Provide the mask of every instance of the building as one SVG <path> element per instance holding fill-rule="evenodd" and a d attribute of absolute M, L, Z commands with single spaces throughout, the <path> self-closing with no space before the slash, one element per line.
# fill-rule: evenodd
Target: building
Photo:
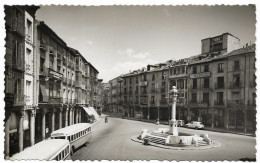
<path fill-rule="evenodd" d="M 78 51 L 70 47 L 47 25 L 42 21 L 35 20 L 35 13 L 39 7 L 35 6 L 5 6 L 6 34 L 5 77 L 5 158 L 8 159 L 10 155 L 21 151 L 25 148 L 45 139 L 49 137 L 52 131 L 77 123 L 89 121 L 89 116 L 85 110 L 88 107 L 93 107 L 97 110 L 100 106 L 101 97 L 100 87 L 102 80 L 98 80 L 98 72 L 92 64 L 86 60 L 84 56 Z"/>
<path fill-rule="evenodd" d="M 108 112 L 109 110 L 109 105 L 110 101 L 109 103 L 110 99 L 109 101 L 110 97 L 110 83 L 102 83 L 102 89 L 103 91 L 102 96 L 102 100 L 103 110 L 104 112 Z"/>
<path fill-rule="evenodd" d="M 96 96 L 96 100 L 97 104 L 96 109 L 99 115 L 103 114 L 102 113 L 102 110 L 104 106 L 103 105 L 102 101 L 103 101 L 102 97 L 103 93 L 102 81 L 103 81 L 102 79 L 98 79 L 98 83 L 96 89 L 96 93 L 97 91 Z"/>
<path fill-rule="evenodd" d="M 177 118 L 187 121 L 202 121 L 207 127 L 216 128 L 214 127 L 229 129 L 251 130 L 255 131 L 256 125 L 256 109 L 255 100 L 256 96 L 255 69 L 255 45 L 247 45 L 241 48 L 239 39 L 230 33 L 225 33 L 221 35 L 201 40 L 201 54 L 182 59 L 175 61 L 169 61 L 154 65 L 149 65 L 145 68 L 130 72 L 121 76 L 123 80 L 123 108 L 125 116 L 151 120 L 158 120 L 166 122 L 171 119 L 172 98 L 170 92 L 172 86 L 176 86 L 178 90 L 177 107 Z M 116 92 L 114 88 L 118 87 L 118 83 L 112 80 L 111 89 L 112 103 L 116 98 Z M 117 108 L 117 104 L 113 103 L 113 108 Z"/>
<path fill-rule="evenodd" d="M 34 42 L 34 27 L 35 13 L 39 7 L 33 6 L 29 7 L 23 6 L 5 6 L 6 34 L 6 43 L 5 45 L 6 49 L 5 60 L 6 58 L 5 67 L 5 136 L 5 158 L 9 158 L 9 155 L 21 151 L 26 147 L 34 144 L 34 122 L 37 99 L 35 97 L 35 91 L 36 87 L 35 82 L 35 71 Z"/>
<path fill-rule="evenodd" d="M 119 76 L 109 81 L 109 89 L 110 87 L 109 94 L 110 94 L 109 97 L 110 97 L 109 102 L 109 110 L 118 114 L 122 115 L 123 113 L 123 102 L 122 104 L 123 98 L 123 85 L 121 76 Z"/>

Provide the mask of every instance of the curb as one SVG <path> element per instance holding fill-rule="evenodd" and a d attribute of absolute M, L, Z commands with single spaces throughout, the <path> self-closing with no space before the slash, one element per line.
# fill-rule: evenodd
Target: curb
<path fill-rule="evenodd" d="M 257 137 L 256 136 L 255 134 L 245 133 L 232 132 L 223 130 L 215 130 L 210 128 L 206 128 L 203 130 L 209 131 L 223 133 L 228 133 L 232 134 L 241 135 L 253 137 Z M 153 121 L 149 122 L 151 121 L 145 121 L 134 118 L 130 118 L 126 117 L 123 119 L 138 121 L 148 123 L 154 123 Z M 109 115 L 109 114 L 107 115 L 115 118 L 122 118 L 121 116 L 113 115 Z M 167 125 L 165 124 L 161 124 L 160 122 L 160 125 Z"/>
<path fill-rule="evenodd" d="M 157 147 L 165 149 L 178 150 L 203 150 L 215 148 L 221 147 L 221 143 L 214 141 L 212 145 L 205 146 L 195 147 L 176 147 L 161 145 L 154 143 L 152 143 L 150 142 L 151 147 L 152 146 Z M 131 140 L 135 142 L 143 144 L 143 141 L 138 139 L 137 136 L 133 136 L 132 138 L 131 136 Z"/>

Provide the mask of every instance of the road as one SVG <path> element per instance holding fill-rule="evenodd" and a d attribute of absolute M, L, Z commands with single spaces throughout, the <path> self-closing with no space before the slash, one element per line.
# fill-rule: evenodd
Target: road
<path fill-rule="evenodd" d="M 104 124 L 104 117 L 92 128 L 92 136 L 87 145 L 80 148 L 73 154 L 72 159 L 75 160 L 141 160 L 176 160 L 180 161 L 184 160 L 189 161 L 193 160 L 200 161 L 209 161 L 238 160 L 242 158 L 256 158 L 256 148 L 255 150 L 256 140 L 254 137 L 227 133 L 223 133 L 201 130 L 196 130 L 184 128 L 179 128 L 179 131 L 199 133 L 208 133 L 210 138 L 214 141 L 220 142 L 222 145 L 221 147 L 204 150 L 176 150 L 166 149 L 150 146 L 146 146 L 140 143 L 134 142 L 131 139 L 132 136 L 139 135 L 144 128 L 149 129 L 150 131 L 155 129 L 168 126 L 162 125 L 157 125 L 149 123 L 125 119 L 109 117 L 109 122 Z"/>

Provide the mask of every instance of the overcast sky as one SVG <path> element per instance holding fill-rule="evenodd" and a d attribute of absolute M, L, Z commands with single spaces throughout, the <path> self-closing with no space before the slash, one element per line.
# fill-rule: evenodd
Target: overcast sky
<path fill-rule="evenodd" d="M 255 8 L 251 6 L 224 6 L 216 6 L 212 7 L 204 6 L 141 6 L 94 6 L 90 7 L 70 6 L 41 6 L 36 15 L 36 19 L 44 21 L 50 27 L 70 46 L 80 51 L 81 54 L 99 70 L 99 78 L 106 82 L 120 75 L 136 69 L 144 67 L 148 64 L 153 64 L 163 62 L 172 59 L 180 59 L 201 53 L 201 40 L 208 37 L 212 37 L 223 33 L 228 32 L 240 38 L 242 45 L 255 42 Z"/>

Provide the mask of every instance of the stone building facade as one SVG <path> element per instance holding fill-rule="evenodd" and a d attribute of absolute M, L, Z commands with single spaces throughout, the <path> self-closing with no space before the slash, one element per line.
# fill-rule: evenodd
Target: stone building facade
<path fill-rule="evenodd" d="M 171 60 L 164 63 L 153 65 L 149 65 L 144 68 L 130 72 L 121 76 L 123 80 L 123 105 L 124 115 L 130 117 L 147 120 L 158 120 L 166 122 L 171 119 L 172 98 L 169 92 L 172 86 L 176 86 L 178 90 L 177 109 L 177 118 L 187 121 L 202 121 L 207 127 L 243 130 L 255 130 L 256 126 L 256 105 L 255 100 L 256 96 L 255 69 L 255 45 L 247 45 L 241 48 L 239 39 L 230 33 L 223 33 L 223 34 L 201 40 L 201 54 L 182 59 L 175 61 Z"/>
<path fill-rule="evenodd" d="M 97 110 L 97 93 L 101 80 L 98 80 L 98 72 L 94 66 L 84 58 L 85 57 L 76 50 L 70 47 L 48 26 L 42 21 L 35 20 L 35 13 L 39 7 L 35 6 L 5 6 L 6 33 L 5 76 L 5 158 L 9 158 L 9 156 L 21 151 L 25 148 L 45 139 L 49 137 L 52 131 L 80 122 L 88 122 L 88 116 L 83 107 L 93 106 Z"/>

